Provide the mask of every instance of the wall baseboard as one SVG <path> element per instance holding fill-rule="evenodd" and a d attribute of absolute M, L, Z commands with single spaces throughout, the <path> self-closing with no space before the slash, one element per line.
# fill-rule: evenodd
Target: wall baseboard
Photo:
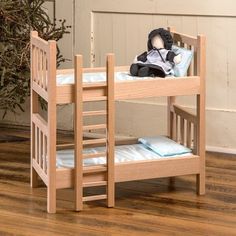
<path fill-rule="evenodd" d="M 206 151 L 209 152 L 223 153 L 228 154 L 232 154 L 236 156 L 236 149 L 224 147 L 211 146 L 207 145 L 206 147 Z M 0 124 L 0 128 L 13 129 L 22 130 L 30 132 L 30 127 L 28 125 L 4 124 Z M 69 130 L 58 129 L 60 130 L 56 131 L 60 134 L 71 135 L 73 134 L 73 131 Z M 124 135 L 119 135 L 116 137 L 122 137 L 131 138 L 130 136 Z"/>
<path fill-rule="evenodd" d="M 227 154 L 231 154 L 235 155 L 236 158 L 236 149 L 234 149 L 223 147 L 207 146 L 206 147 L 206 151 L 209 152 L 223 153 Z"/>
<path fill-rule="evenodd" d="M 116 127 L 117 131 L 123 134 L 130 135 L 138 137 L 143 136 L 150 136 L 166 134 L 167 132 L 167 113 L 166 104 L 157 102 L 147 101 L 118 101 L 116 108 L 117 111 L 116 116 Z M 236 147 L 236 111 L 227 109 L 218 109 L 210 107 L 206 107 L 206 143 L 208 147 L 219 147 L 219 149 L 215 148 L 211 150 L 219 152 L 235 153 Z M 185 105 L 184 107 L 190 111 L 194 112 L 193 106 L 189 105 Z M 177 101 L 178 104 L 183 104 L 182 102 Z"/>

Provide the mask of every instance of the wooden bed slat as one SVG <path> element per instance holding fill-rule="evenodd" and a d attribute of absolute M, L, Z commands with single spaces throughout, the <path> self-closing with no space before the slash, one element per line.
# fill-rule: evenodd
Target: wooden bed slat
<path fill-rule="evenodd" d="M 198 38 L 194 37 L 184 34 L 180 33 L 182 34 L 180 34 L 176 32 L 172 32 L 172 35 L 174 39 L 174 41 L 177 41 L 184 44 L 184 43 L 188 45 L 197 46 L 197 39 Z"/>
<path fill-rule="evenodd" d="M 187 121 L 187 147 L 190 148 L 191 148 L 191 142 L 192 144 L 191 135 L 191 122 Z"/>
<path fill-rule="evenodd" d="M 184 126 L 185 121 L 183 117 L 181 117 L 180 120 L 180 142 L 183 146 L 185 143 L 185 134 L 184 136 L 185 128 L 185 124 Z"/>

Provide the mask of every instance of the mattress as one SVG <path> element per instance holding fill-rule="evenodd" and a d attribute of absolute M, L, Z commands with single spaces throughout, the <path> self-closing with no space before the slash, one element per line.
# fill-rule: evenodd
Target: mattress
<path fill-rule="evenodd" d="M 134 81 L 143 80 L 158 79 L 162 79 L 164 78 L 154 77 L 140 77 L 132 76 L 128 73 L 130 72 L 115 72 L 115 80 L 116 82 L 123 81 Z M 106 80 L 106 73 L 104 72 L 99 72 L 97 73 L 84 73 L 83 76 L 83 83 L 94 83 L 105 82 Z M 57 85 L 63 85 L 70 84 L 74 84 L 74 75 L 73 73 L 69 73 L 67 74 L 58 74 L 57 77 Z M 173 76 L 172 76 L 168 76 L 168 78 L 177 78 Z"/>
<path fill-rule="evenodd" d="M 136 161 L 155 160 L 162 159 L 173 158 L 177 156 L 188 156 L 192 154 L 190 153 L 178 155 L 166 156 L 164 157 L 160 156 L 156 153 L 146 147 L 145 145 L 141 144 L 133 144 L 131 145 L 124 145 L 116 146 L 115 149 L 115 163 L 122 163 Z M 67 150 L 63 150 L 57 151 L 57 167 L 60 168 L 73 168 L 74 166 L 74 151 L 73 149 L 69 149 Z M 86 166 L 97 165 L 106 164 L 106 159 L 103 155 L 101 157 L 85 159 L 83 161 L 83 165 Z M 103 152 L 105 151 L 105 147 L 98 147 L 94 148 L 90 148 L 84 149 L 83 153 L 85 154 L 92 153 L 98 153 Z"/>

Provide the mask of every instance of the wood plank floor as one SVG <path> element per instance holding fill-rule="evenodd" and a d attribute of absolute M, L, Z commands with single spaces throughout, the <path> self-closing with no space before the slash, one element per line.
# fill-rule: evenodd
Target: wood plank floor
<path fill-rule="evenodd" d="M 124 235 L 208 235 L 222 235 L 227 236 L 236 235 L 236 156 L 208 153 L 206 174 L 207 178 L 207 188 L 205 196 L 196 196 L 195 191 L 195 176 L 188 176 L 175 178 L 175 182 L 170 184 L 168 178 L 122 183 L 116 185 L 116 206 L 112 209 L 105 208 L 105 201 L 90 202 L 84 205 L 84 211 L 77 213 L 73 211 L 73 190 L 61 190 L 57 192 L 57 214 L 46 214 L 46 188 L 42 187 L 35 189 L 31 189 L 29 183 L 30 144 L 28 139 L 15 142 L 11 137 L 10 142 L 0 142 L 0 235 Z M 0 127 L 0 135 L 10 135 L 29 138 L 28 131 L 7 130 Z M 103 190 L 99 189 L 95 190 L 88 189 L 88 193 L 98 193 Z"/>

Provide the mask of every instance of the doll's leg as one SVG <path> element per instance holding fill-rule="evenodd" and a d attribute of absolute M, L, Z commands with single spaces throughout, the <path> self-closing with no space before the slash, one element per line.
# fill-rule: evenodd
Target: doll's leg
<path fill-rule="evenodd" d="M 139 66 L 136 64 L 132 64 L 130 67 L 130 74 L 133 76 L 138 76 Z"/>
<path fill-rule="evenodd" d="M 164 78 L 166 76 L 164 71 L 160 69 L 149 68 L 151 69 L 150 70 L 149 75 L 153 77 L 160 77 Z"/>
<path fill-rule="evenodd" d="M 143 67 L 141 67 L 138 72 L 138 76 L 141 77 L 145 77 L 150 76 L 150 68 L 145 66 Z"/>

